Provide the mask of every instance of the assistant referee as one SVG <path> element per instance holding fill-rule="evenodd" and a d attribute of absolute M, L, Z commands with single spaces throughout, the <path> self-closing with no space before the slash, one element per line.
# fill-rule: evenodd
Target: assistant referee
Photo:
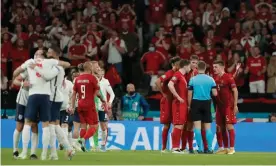
<path fill-rule="evenodd" d="M 206 67 L 206 63 L 202 61 L 199 61 L 198 66 L 198 73 L 200 73 L 196 76 L 192 77 L 189 83 L 188 100 L 188 105 L 190 109 L 191 113 L 190 111 L 191 118 L 194 124 L 195 139 L 196 139 L 198 146 L 198 153 L 203 153 L 202 139 L 201 130 L 201 121 L 204 125 L 204 128 L 206 132 L 206 136 L 208 144 L 208 151 L 204 152 L 206 153 L 213 153 L 212 148 L 212 137 L 211 124 L 212 120 L 211 111 L 211 91 L 214 96 L 217 96 L 216 84 L 213 78 L 205 74 Z"/>

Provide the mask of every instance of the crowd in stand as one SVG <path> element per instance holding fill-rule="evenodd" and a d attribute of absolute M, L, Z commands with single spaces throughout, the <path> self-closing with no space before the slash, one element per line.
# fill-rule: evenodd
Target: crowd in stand
<path fill-rule="evenodd" d="M 46 50 L 51 45 L 59 45 L 65 59 L 69 60 L 73 66 L 88 60 L 101 60 L 105 66 L 109 80 L 113 86 L 120 83 L 124 86 L 133 82 L 137 88 L 141 88 L 140 81 L 146 82 L 146 87 L 151 86 L 153 91 L 155 90 L 155 80 L 169 68 L 168 62 L 171 57 L 178 56 L 188 60 L 192 55 L 196 55 L 207 63 L 209 67 L 208 73 L 212 76 L 212 64 L 214 60 L 222 59 L 226 65 L 226 71 L 235 75 L 236 82 L 241 92 L 264 93 L 276 93 L 276 11 L 271 0 L 250 0 L 242 1 L 236 0 L 226 1 L 214 0 L 210 1 L 202 0 L 117 0 L 110 1 L 103 0 L 2 0 L 1 23 L 1 90 L 10 88 L 9 82 L 12 78 L 12 72 L 26 60 L 33 57 L 35 51 L 39 49 Z"/>

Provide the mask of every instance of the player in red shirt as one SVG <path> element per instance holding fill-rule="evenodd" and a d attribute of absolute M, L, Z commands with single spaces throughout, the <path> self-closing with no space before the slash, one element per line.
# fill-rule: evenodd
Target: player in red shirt
<path fill-rule="evenodd" d="M 235 134 L 234 125 L 237 121 L 236 120 L 236 114 L 238 111 L 237 101 L 238 99 L 238 92 L 234 79 L 231 74 L 227 74 L 224 70 L 225 66 L 223 61 L 215 61 L 213 65 L 214 71 L 218 78 L 216 81 L 218 93 L 216 105 L 216 115 L 217 133 L 221 132 L 220 136 L 224 137 L 228 135 L 227 134 L 226 130 L 227 130 L 229 135 L 230 141 L 230 148 L 228 151 L 228 139 L 225 138 L 223 139 L 224 145 L 227 149 L 223 149 L 222 147 L 218 150 L 217 154 L 234 154 L 235 152 L 234 148 L 235 140 Z"/>
<path fill-rule="evenodd" d="M 172 147 L 173 153 L 182 153 L 184 152 L 180 150 L 180 140 L 184 125 L 186 123 L 188 114 L 187 95 L 188 94 L 187 83 L 184 75 L 190 71 L 190 62 L 187 60 L 180 60 L 179 63 L 179 70 L 176 72 L 174 74 L 168 85 L 169 89 L 173 95 L 174 97 L 173 101 L 172 102 L 172 115 L 173 119 L 172 124 L 173 122 L 174 128 L 172 134 Z"/>
<path fill-rule="evenodd" d="M 165 152 L 167 144 L 167 138 L 170 127 L 170 125 L 172 121 L 172 101 L 173 97 L 171 93 L 168 88 L 168 83 L 173 76 L 173 75 L 178 69 L 178 61 L 181 59 L 178 57 L 174 57 L 176 58 L 172 58 L 170 62 L 172 66 L 172 69 L 168 71 L 163 75 L 157 79 L 156 84 L 157 88 L 159 89 L 163 96 L 160 102 L 160 123 L 165 125 L 164 126 L 162 132 L 162 152 Z"/>
<path fill-rule="evenodd" d="M 78 110 L 77 110 L 81 124 L 80 137 L 86 140 L 93 136 L 95 133 L 98 127 L 98 114 L 97 114 L 95 105 L 94 98 L 96 95 L 105 103 L 99 94 L 99 89 L 98 82 L 96 78 L 92 73 L 96 68 L 93 64 L 89 62 L 85 62 L 83 66 L 84 70 L 83 74 L 82 74 L 75 79 L 75 82 L 71 101 L 72 105 L 71 104 L 71 110 L 73 110 L 72 108 L 75 108 L 75 103 L 77 94 L 79 96 L 78 105 Z M 87 125 L 89 125 L 89 127 L 87 130 Z"/>

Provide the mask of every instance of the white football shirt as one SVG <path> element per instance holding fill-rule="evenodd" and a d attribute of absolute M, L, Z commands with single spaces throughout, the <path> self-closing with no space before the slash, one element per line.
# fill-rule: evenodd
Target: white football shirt
<path fill-rule="evenodd" d="M 70 100 L 73 92 L 73 83 L 70 81 L 66 79 L 64 79 L 62 86 L 62 87 L 61 91 L 64 97 L 64 99 L 62 105 L 61 110 L 65 110 L 69 108 L 70 107 L 69 102 L 70 104 Z"/>
<path fill-rule="evenodd" d="M 111 95 L 110 96 L 109 101 L 108 99 L 108 103 L 110 103 L 110 105 L 113 101 L 115 97 L 115 95 L 111 86 L 108 80 L 104 78 L 100 79 L 102 80 L 98 80 L 99 82 L 100 89 L 102 94 L 105 100 L 106 98 L 107 100 L 107 94 Z M 98 108 L 101 110 L 98 111 L 105 111 L 101 109 L 101 107 L 102 105 L 102 103 L 99 99 L 98 105 L 97 109 Z"/>
<path fill-rule="evenodd" d="M 55 67 L 58 69 L 58 73 L 50 82 L 51 92 L 52 92 L 50 97 L 50 101 L 57 102 L 63 102 L 64 98 L 62 91 L 62 86 L 64 78 L 65 72 L 63 68 L 64 67 L 58 66 Z"/>

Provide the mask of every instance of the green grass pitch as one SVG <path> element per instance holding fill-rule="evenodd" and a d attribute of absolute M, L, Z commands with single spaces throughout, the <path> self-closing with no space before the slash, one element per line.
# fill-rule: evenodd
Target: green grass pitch
<path fill-rule="evenodd" d="M 12 149 L 1 149 L 1 157 L 3 165 L 187 165 L 251 165 L 276 165 L 276 153 L 254 153 L 238 152 L 233 155 L 207 155 L 203 154 L 199 155 L 184 154 L 184 155 L 168 153 L 164 154 L 161 154 L 160 151 L 118 151 L 96 152 L 77 152 L 73 159 L 70 161 L 67 160 L 64 155 L 64 151 L 58 151 L 59 155 L 59 161 L 54 161 L 28 160 L 30 159 L 22 160 L 17 160 L 13 159 L 12 154 Z M 37 153 L 40 155 L 41 150 Z"/>

